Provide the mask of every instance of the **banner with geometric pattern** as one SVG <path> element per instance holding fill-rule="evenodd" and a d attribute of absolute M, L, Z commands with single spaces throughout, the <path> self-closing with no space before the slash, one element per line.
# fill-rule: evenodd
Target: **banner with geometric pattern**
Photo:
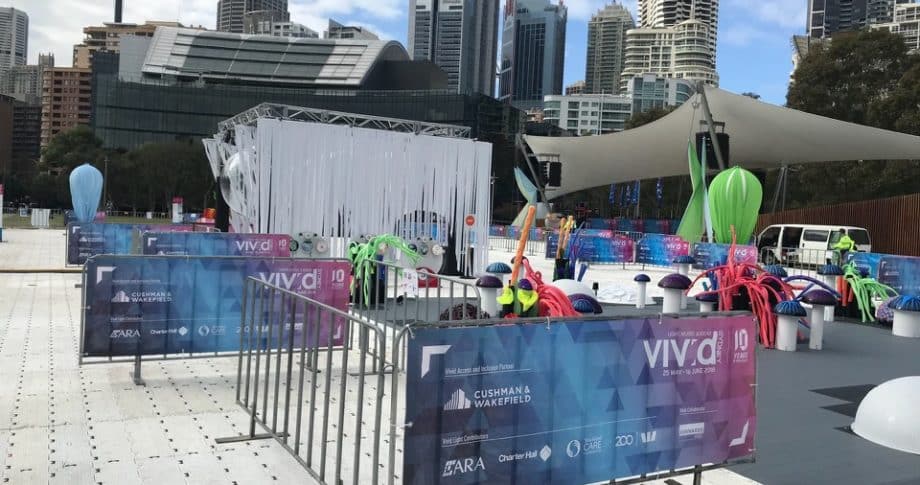
<path fill-rule="evenodd" d="M 189 224 L 128 224 L 86 223 L 72 222 L 67 225 L 67 241 L 66 264 L 73 265 L 83 265 L 87 259 L 95 255 L 104 254 L 122 255 L 133 254 L 139 242 L 136 238 L 140 232 L 154 231 L 159 232 L 194 232 L 194 226 Z"/>
<path fill-rule="evenodd" d="M 749 314 L 675 317 L 614 320 L 608 319 L 451 328 L 417 328 L 409 340 L 405 418 L 404 475 L 406 484 L 583 484 L 740 458 L 753 454 L 756 425 L 755 400 L 755 319 Z"/>
<path fill-rule="evenodd" d="M 289 258 L 291 254 L 290 247 L 290 236 L 274 234 L 236 233 L 202 232 L 188 232 L 184 233 L 174 232 L 147 232 L 142 235 L 142 252 L 146 255 L 186 255 L 211 256 L 279 257 Z"/>
<path fill-rule="evenodd" d="M 349 272 L 352 266 L 346 261 L 177 256 L 122 256 L 100 255 L 89 259 L 85 266 L 85 300 L 82 357 L 184 354 L 239 351 L 242 331 L 246 340 L 250 330 L 267 340 L 250 345 L 288 345 L 291 329 L 298 347 L 306 328 L 309 347 L 316 345 L 317 323 L 319 336 L 318 344 L 340 346 L 344 343 L 344 320 L 312 307 L 304 315 L 304 303 L 281 311 L 281 296 L 269 300 L 275 305 L 260 304 L 259 308 L 246 309 L 248 323 L 255 314 L 255 322 L 262 322 L 262 330 L 241 328 L 244 281 L 250 276 L 345 312 L 349 301 Z"/>

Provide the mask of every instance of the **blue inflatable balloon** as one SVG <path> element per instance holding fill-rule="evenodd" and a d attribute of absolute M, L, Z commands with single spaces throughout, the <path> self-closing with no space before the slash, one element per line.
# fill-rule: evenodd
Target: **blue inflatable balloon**
<path fill-rule="evenodd" d="M 96 168 L 86 162 L 72 171 L 69 178 L 74 214 L 77 220 L 82 223 L 89 223 L 93 222 L 98 209 L 103 183 L 103 176 Z"/>

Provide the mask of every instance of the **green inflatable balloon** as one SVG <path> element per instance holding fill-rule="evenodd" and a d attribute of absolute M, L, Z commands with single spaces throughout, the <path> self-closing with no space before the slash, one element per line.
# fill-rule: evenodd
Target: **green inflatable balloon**
<path fill-rule="evenodd" d="M 746 244 L 751 238 L 756 225 L 763 195 L 761 184 L 754 174 L 737 166 L 723 171 L 711 181 L 709 189 L 709 202 L 715 241 L 719 243 L 732 243 L 732 227 L 734 227 L 738 244 Z"/>

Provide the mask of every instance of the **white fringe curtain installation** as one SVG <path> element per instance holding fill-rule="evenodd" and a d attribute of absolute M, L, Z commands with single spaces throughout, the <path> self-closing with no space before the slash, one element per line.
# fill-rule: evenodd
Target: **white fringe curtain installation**
<path fill-rule="evenodd" d="M 442 225 L 455 232 L 456 243 L 453 249 L 458 261 L 465 260 L 467 247 L 475 248 L 471 269 L 474 274 L 483 271 L 487 258 L 487 232 L 490 210 L 491 144 L 473 140 L 413 134 L 346 126 L 262 118 L 255 127 L 238 125 L 235 134 L 235 148 L 216 138 L 204 141 L 213 170 L 216 159 L 221 160 L 234 190 L 225 196 L 231 209 L 231 222 L 239 232 L 283 233 L 295 235 L 304 232 L 330 237 L 356 238 L 366 234 L 398 233 L 410 239 L 429 236 L 422 226 L 410 222 L 421 219 L 421 214 L 438 214 Z M 467 214 L 475 215 L 475 224 L 471 227 L 464 225 Z M 439 233 L 438 242 L 447 245 L 447 234 Z"/>

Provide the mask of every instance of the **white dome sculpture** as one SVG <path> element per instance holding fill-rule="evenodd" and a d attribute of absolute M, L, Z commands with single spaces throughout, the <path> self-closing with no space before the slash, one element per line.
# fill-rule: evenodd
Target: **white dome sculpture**
<path fill-rule="evenodd" d="M 851 429 L 858 435 L 879 445 L 909 453 L 920 454 L 920 408 L 916 405 L 920 400 L 920 376 L 908 376 L 887 381 L 871 390 L 860 403 Z"/>

